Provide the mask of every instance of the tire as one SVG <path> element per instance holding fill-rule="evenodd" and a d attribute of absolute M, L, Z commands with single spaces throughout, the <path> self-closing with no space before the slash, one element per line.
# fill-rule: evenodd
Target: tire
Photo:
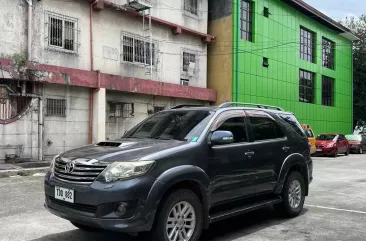
<path fill-rule="evenodd" d="M 345 154 L 345 156 L 347 156 L 351 153 L 350 152 L 349 148 L 348 148 Z"/>
<path fill-rule="evenodd" d="M 83 231 L 88 232 L 96 232 L 100 231 L 99 229 L 87 226 L 73 222 L 70 221 L 71 223 L 72 224 L 77 228 Z"/>
<path fill-rule="evenodd" d="M 359 154 L 363 154 L 363 150 L 362 147 L 360 147 L 359 152 Z"/>
<path fill-rule="evenodd" d="M 302 211 L 305 200 L 305 184 L 304 180 L 302 176 L 299 172 L 290 172 L 285 182 L 285 184 L 281 195 L 283 200 L 282 203 L 275 205 L 275 209 L 279 212 L 278 213 L 285 217 L 290 218 L 298 216 Z M 294 194 L 296 194 L 297 186 L 298 184 L 300 188 L 300 189 L 298 193 L 299 196 L 297 196 L 299 199 L 294 200 Z"/>
<path fill-rule="evenodd" d="M 338 149 L 336 149 L 333 155 L 334 158 L 337 158 L 338 156 Z"/>
<path fill-rule="evenodd" d="M 201 235 L 203 228 L 203 220 L 202 205 L 200 200 L 196 194 L 190 190 L 186 189 L 182 189 L 174 192 L 164 199 L 159 207 L 153 228 L 151 232 L 149 240 L 160 241 L 170 241 L 175 239 L 169 239 L 168 235 L 173 234 L 172 236 L 178 235 L 177 241 L 198 241 Z M 179 212 L 179 206 L 180 206 L 182 211 L 188 207 L 187 211 L 193 207 L 193 212 L 189 212 L 188 216 L 185 218 L 188 220 L 194 220 L 192 221 L 183 221 L 180 215 L 174 215 L 174 209 Z M 186 239 L 185 239 L 180 235 L 185 235 Z M 190 229 L 189 226 L 194 226 L 195 227 Z M 173 221 L 168 221 L 169 218 Z M 169 225 L 171 228 L 166 227 Z M 175 219 L 178 217 L 177 216 L 181 218 Z"/>

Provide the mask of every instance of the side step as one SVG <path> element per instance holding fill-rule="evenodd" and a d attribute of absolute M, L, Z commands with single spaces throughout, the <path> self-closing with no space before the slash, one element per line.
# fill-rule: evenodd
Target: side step
<path fill-rule="evenodd" d="M 225 219 L 240 215 L 246 213 L 259 209 L 270 206 L 270 205 L 277 204 L 282 202 L 282 198 L 281 197 L 277 197 L 272 199 L 268 199 L 254 203 L 245 205 L 243 206 L 236 207 L 232 209 L 212 214 L 210 218 L 210 223 L 221 221 Z"/>

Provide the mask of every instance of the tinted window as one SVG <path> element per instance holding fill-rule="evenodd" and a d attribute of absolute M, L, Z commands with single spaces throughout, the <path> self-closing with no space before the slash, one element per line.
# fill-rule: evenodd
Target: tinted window
<path fill-rule="evenodd" d="M 314 136 L 311 130 L 305 130 L 305 133 L 308 138 L 313 138 Z"/>
<path fill-rule="evenodd" d="M 294 115 L 287 114 L 280 114 L 281 119 L 285 121 L 292 129 L 302 137 L 305 137 L 305 134 L 303 129 L 297 120 Z"/>
<path fill-rule="evenodd" d="M 273 139 L 284 137 L 284 135 L 282 131 L 274 120 L 271 119 L 266 117 L 262 117 L 251 116 L 249 119 L 252 126 L 252 129 L 255 142 L 256 141 L 264 140 Z"/>
<path fill-rule="evenodd" d="M 234 117 L 225 121 L 217 130 L 228 131 L 229 131 L 233 134 L 234 138 L 234 143 L 248 142 L 247 133 L 245 125 L 244 117 Z"/>
<path fill-rule="evenodd" d="M 338 138 L 338 140 L 342 141 L 346 139 L 345 138 L 343 135 L 340 135 Z"/>
<path fill-rule="evenodd" d="M 316 137 L 316 140 L 323 141 L 328 141 L 332 140 L 337 136 L 335 135 L 328 135 L 322 134 L 324 135 L 320 135 Z"/>
<path fill-rule="evenodd" d="M 207 125 L 208 121 L 212 118 L 213 113 L 206 111 L 168 111 L 164 112 L 160 112 L 154 115 L 133 129 L 124 136 L 124 138 L 141 138 L 158 139 L 169 140 L 173 139 L 178 140 L 187 140 L 190 138 L 199 137 L 202 132 Z M 202 126 L 201 123 L 206 123 Z"/>

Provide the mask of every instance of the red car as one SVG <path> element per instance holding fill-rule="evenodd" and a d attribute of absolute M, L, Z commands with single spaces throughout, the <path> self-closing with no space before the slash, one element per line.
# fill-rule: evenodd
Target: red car
<path fill-rule="evenodd" d="M 319 155 L 324 155 L 336 157 L 340 154 L 344 154 L 348 157 L 350 150 L 350 146 L 348 141 L 343 134 L 321 134 L 316 137 L 316 154 Z"/>

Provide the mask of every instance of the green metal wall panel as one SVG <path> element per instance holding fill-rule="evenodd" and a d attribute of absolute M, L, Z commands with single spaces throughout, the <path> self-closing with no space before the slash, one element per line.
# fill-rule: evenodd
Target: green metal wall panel
<path fill-rule="evenodd" d="M 240 0 L 233 0 L 233 101 L 261 103 L 280 106 L 294 113 L 302 124 L 311 124 L 316 133 L 333 132 L 341 132 L 346 134 L 352 132 L 352 43 L 348 40 L 315 21 L 310 17 L 302 14 L 279 0 L 253 0 L 253 42 L 241 40 L 239 31 L 240 25 L 239 19 L 240 7 Z M 315 104 L 299 103 L 299 69 L 301 69 L 315 73 Z M 300 59 L 300 25 L 316 33 L 316 46 L 315 63 L 308 62 Z M 336 44 L 335 57 L 335 69 L 331 70 L 322 66 L 322 37 L 332 40 Z M 335 79 L 334 107 L 323 106 L 321 98 L 322 92 L 322 74 Z M 263 57 L 268 57 L 270 66 L 266 68 L 262 65 Z M 271 14 L 267 19 L 263 14 L 264 7 L 268 7 Z"/>

